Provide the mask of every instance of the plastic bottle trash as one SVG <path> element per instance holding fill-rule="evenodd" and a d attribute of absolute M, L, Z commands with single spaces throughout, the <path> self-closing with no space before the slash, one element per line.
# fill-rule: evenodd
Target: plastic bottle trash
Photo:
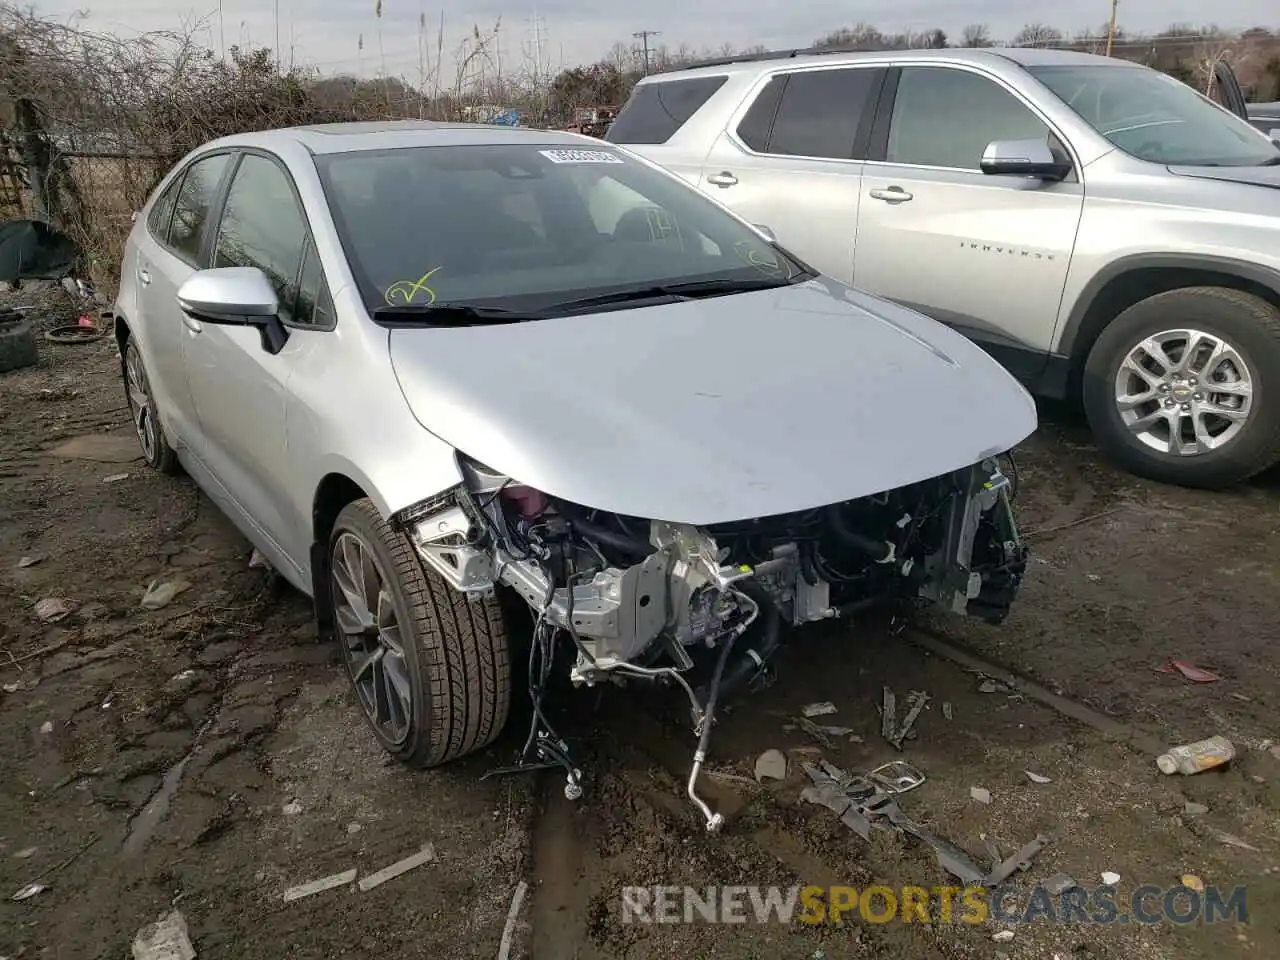
<path fill-rule="evenodd" d="M 1161 772 L 1170 775 L 1177 773 L 1190 775 L 1228 763 L 1235 757 L 1235 749 L 1232 743 L 1223 736 L 1214 736 L 1198 742 L 1174 747 L 1157 758 L 1156 763 Z"/>

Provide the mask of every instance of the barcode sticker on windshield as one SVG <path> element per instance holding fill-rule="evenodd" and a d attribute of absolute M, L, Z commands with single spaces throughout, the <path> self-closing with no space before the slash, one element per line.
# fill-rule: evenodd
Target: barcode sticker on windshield
<path fill-rule="evenodd" d="M 599 150 L 564 149 L 540 150 L 540 154 L 546 157 L 553 163 L 624 163 L 623 159 L 615 153 Z"/>

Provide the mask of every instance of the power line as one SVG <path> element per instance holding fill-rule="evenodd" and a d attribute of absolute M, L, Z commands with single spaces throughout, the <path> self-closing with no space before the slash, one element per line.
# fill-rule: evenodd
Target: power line
<path fill-rule="evenodd" d="M 632 34 L 633 38 L 642 39 L 643 49 L 644 75 L 649 75 L 650 65 L 649 37 L 659 35 L 661 31 L 642 30 Z"/>

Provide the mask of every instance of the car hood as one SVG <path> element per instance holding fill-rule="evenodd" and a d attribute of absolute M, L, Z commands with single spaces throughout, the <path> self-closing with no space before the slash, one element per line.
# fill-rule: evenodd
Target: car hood
<path fill-rule="evenodd" d="M 1280 189 L 1280 166 L 1224 166 L 1220 167 L 1208 166 L 1168 166 L 1169 171 L 1174 174 L 1180 176 Z"/>
<path fill-rule="evenodd" d="M 389 335 L 392 364 L 411 411 L 425 428 L 470 457 L 526 485 L 586 506 L 640 517 L 704 524 L 780 514 L 874 494 L 966 466 L 1012 447 L 1036 429 L 1035 403 L 1013 377 L 972 342 L 921 315 L 822 278 L 765 291 L 511 324 L 449 328 L 393 329 Z"/>

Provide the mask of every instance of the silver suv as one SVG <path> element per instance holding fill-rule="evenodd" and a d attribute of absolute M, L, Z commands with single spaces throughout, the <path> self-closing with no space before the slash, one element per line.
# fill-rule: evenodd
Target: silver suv
<path fill-rule="evenodd" d="M 1042 397 L 1080 398 L 1101 446 L 1133 472 L 1168 482 L 1212 488 L 1237 482 L 1280 461 L 1280 145 L 1239 117 L 1170 77 L 1129 62 L 1061 51 L 1001 48 L 774 55 L 723 61 L 647 78 L 638 85 L 606 137 L 672 170 L 751 221 L 769 228 L 783 245 L 822 272 L 933 316 L 974 339 Z M 1233 76 L 1224 70 L 1223 87 L 1245 113 Z"/>

